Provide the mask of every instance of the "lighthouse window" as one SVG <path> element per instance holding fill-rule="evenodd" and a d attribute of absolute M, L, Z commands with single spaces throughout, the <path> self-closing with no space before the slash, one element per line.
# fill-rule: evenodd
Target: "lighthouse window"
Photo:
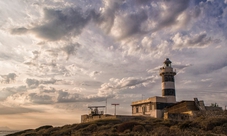
<path fill-rule="evenodd" d="M 174 82 L 174 77 L 170 75 L 165 75 L 164 78 L 165 83 L 166 82 L 170 81 Z"/>
<path fill-rule="evenodd" d="M 164 89 L 164 95 L 166 96 L 170 95 L 174 95 L 175 97 L 175 89 Z"/>
<path fill-rule="evenodd" d="M 173 104 L 169 103 L 165 103 L 157 102 L 156 104 L 156 108 L 159 109 L 163 109 Z"/>

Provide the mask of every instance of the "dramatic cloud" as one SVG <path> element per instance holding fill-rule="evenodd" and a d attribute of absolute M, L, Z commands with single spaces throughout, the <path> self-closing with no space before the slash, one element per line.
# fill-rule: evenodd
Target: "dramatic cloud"
<path fill-rule="evenodd" d="M 205 33 L 197 34 L 192 36 L 190 35 L 184 36 L 179 33 L 177 33 L 172 39 L 174 43 L 173 49 L 174 47 L 174 49 L 191 48 L 204 48 L 210 45 L 214 40 L 211 39 L 211 37 L 207 37 L 207 34 Z"/>
<path fill-rule="evenodd" d="M 161 90 L 161 78 L 159 74 L 160 67 L 163 67 L 163 61 L 168 57 L 172 62 L 172 67 L 177 73 L 175 80 L 177 101 L 186 100 L 192 100 L 195 96 L 209 104 L 215 102 L 222 106 L 227 105 L 225 101 L 227 65 L 226 59 L 227 46 L 225 45 L 227 37 L 227 0 L 101 0 L 66 0 L 42 1 L 38 0 L 24 1 L 7 0 L 0 2 L 1 11 L 0 28 L 0 64 L 1 76 L 0 99 L 2 106 L 0 105 L 0 114 L 4 116 L 4 121 L 0 122 L 0 126 L 13 126 L 9 122 L 15 121 L 16 113 L 24 113 L 16 115 L 22 129 L 22 124 L 28 124 L 25 120 L 29 120 L 29 126 L 35 128 L 38 122 L 42 125 L 46 125 L 46 118 L 50 118 L 49 124 L 63 125 L 74 121 L 68 115 L 76 116 L 75 122 L 79 120 L 80 114 L 86 114 L 88 105 L 103 105 L 108 98 L 107 107 L 113 102 L 119 102 L 119 114 L 131 114 L 131 102 L 145 98 L 162 95 Z M 113 113 L 113 108 L 108 108 L 109 113 Z M 65 118 L 64 122 L 59 118 Z"/>
<path fill-rule="evenodd" d="M 12 34 L 25 34 L 28 30 L 28 29 L 23 27 L 21 28 L 16 28 L 11 31 Z"/>
<path fill-rule="evenodd" d="M 27 78 L 29 79 L 26 79 L 26 83 L 29 88 L 36 88 L 41 84 L 55 84 L 58 80 L 52 78 L 49 80 L 43 80 L 31 79 Z"/>
<path fill-rule="evenodd" d="M 155 79 L 152 75 L 152 77 L 143 78 L 127 77 L 129 78 L 117 79 L 111 78 L 109 83 L 106 83 L 102 84 L 99 90 L 98 95 L 101 96 L 109 97 L 114 95 L 116 93 L 121 90 L 132 89 L 137 88 L 135 87 L 146 86 L 151 83 L 154 82 L 154 78 Z"/>
<path fill-rule="evenodd" d="M 15 73 L 10 73 L 7 75 L 0 75 L 3 79 L 0 81 L 3 83 L 9 83 L 15 81 L 15 80 L 17 76 Z"/>
<path fill-rule="evenodd" d="M 53 103 L 52 97 L 48 95 L 42 95 L 34 93 L 30 93 L 32 94 L 29 94 L 29 97 L 30 101 L 36 104 L 49 104 Z"/>
<path fill-rule="evenodd" d="M 77 50 L 80 46 L 80 44 L 78 43 L 74 44 L 71 44 L 62 48 L 63 52 L 65 52 L 67 56 L 67 61 L 69 58 L 69 56 L 75 54 Z"/>
<path fill-rule="evenodd" d="M 163 0 L 160 6 L 162 7 L 162 8 L 160 12 L 161 12 L 159 19 L 159 21 L 158 21 L 156 26 L 153 31 L 158 31 L 156 30 L 162 29 L 166 27 L 168 27 L 178 23 L 178 20 L 177 20 L 180 15 L 188 8 L 190 0 L 180 1 L 182 0 L 167 0 L 169 1 L 164 1 L 163 3 Z"/>
<path fill-rule="evenodd" d="M 43 23 L 39 24 L 36 26 L 32 28 L 20 28 L 12 29 L 12 34 L 22 34 L 26 32 L 31 32 L 38 36 L 39 37 L 46 40 L 53 41 L 59 40 L 71 35 L 79 35 L 88 22 L 92 19 L 94 19 L 98 16 L 93 10 L 83 13 L 83 10 L 79 8 L 71 8 L 63 10 L 59 9 L 53 9 L 45 8 L 43 11 L 44 15 L 43 19 Z"/>
<path fill-rule="evenodd" d="M 114 25 L 116 12 L 119 10 L 120 6 L 123 2 L 123 0 L 118 0 L 114 1 L 108 0 L 106 1 L 104 1 L 104 3 L 105 7 L 102 9 L 102 13 L 100 17 L 100 24 L 102 29 L 107 33 L 109 33 L 111 30 L 113 26 Z"/>
<path fill-rule="evenodd" d="M 135 14 L 124 15 L 116 19 L 116 24 L 113 28 L 113 33 L 116 37 L 120 39 L 125 38 L 134 34 L 145 33 L 146 31 L 147 30 L 143 30 L 142 26 L 143 22 L 147 20 L 148 17 L 146 13 L 144 12 L 140 12 Z"/>
<path fill-rule="evenodd" d="M 37 110 L 21 107 L 12 107 L 0 105 L 0 115 L 5 115 L 14 114 L 29 113 L 38 112 L 42 112 Z"/>
<path fill-rule="evenodd" d="M 60 102 L 65 102 L 63 103 L 68 102 L 74 102 L 78 101 L 78 103 L 80 99 L 80 95 L 76 93 L 72 94 L 69 93 L 65 91 L 59 91 L 58 94 L 57 102 L 62 103 Z"/>
<path fill-rule="evenodd" d="M 100 94 L 94 95 L 86 95 L 86 96 L 82 94 L 76 93 L 69 93 L 66 91 L 61 91 L 61 90 L 58 92 L 57 103 L 65 103 L 80 102 L 98 102 L 105 101 L 107 97 L 108 98 L 112 98 L 114 97 L 113 93 L 112 95 L 105 96 L 107 95 L 103 96 L 98 95 Z"/>
<path fill-rule="evenodd" d="M 20 86 L 16 87 L 7 87 L 0 90 L 0 101 L 4 100 L 8 97 L 14 94 L 18 93 L 22 93 L 27 91 L 27 90 L 26 86 Z"/>
<path fill-rule="evenodd" d="M 163 7 L 162 9 L 158 9 L 159 12 L 161 12 L 160 17 L 156 20 L 152 20 L 154 18 L 148 18 L 148 10 L 142 9 L 137 11 L 133 13 L 124 13 L 121 9 L 124 3 L 123 0 L 116 1 L 105 1 L 104 6 L 100 12 L 94 9 L 88 10 L 84 10 L 80 8 L 71 8 L 59 9 L 43 8 L 43 14 L 44 14 L 42 23 L 38 24 L 34 27 L 30 28 L 26 28 L 24 27 L 12 29 L 11 34 L 21 34 L 29 32 L 33 33 L 39 37 L 51 41 L 55 41 L 63 39 L 67 39 L 72 36 L 76 36 L 82 33 L 84 28 L 89 22 L 93 22 L 93 23 L 98 25 L 103 30 L 107 33 L 111 33 L 115 36 L 120 39 L 125 38 L 134 34 L 142 34 L 148 32 L 154 32 L 158 30 L 172 25 L 177 23 L 177 18 L 188 8 L 189 4 L 189 0 L 182 2 L 181 0 L 173 1 L 174 0 L 158 2 L 156 4 Z M 147 30 L 150 21 L 147 19 L 151 19 L 156 26 L 149 30 Z M 148 4 L 148 2 L 143 2 Z"/>

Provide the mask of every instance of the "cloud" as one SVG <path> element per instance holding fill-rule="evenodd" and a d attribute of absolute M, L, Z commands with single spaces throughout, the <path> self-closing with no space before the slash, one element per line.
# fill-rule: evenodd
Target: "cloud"
<path fill-rule="evenodd" d="M 27 96 L 29 96 L 29 100 L 35 104 L 51 104 L 55 101 L 53 101 L 51 96 L 47 95 L 40 94 L 34 93 L 32 93 Z"/>
<path fill-rule="evenodd" d="M 195 18 L 199 17 L 200 13 L 201 15 L 201 10 L 199 6 L 195 6 L 192 11 L 192 16 Z"/>
<path fill-rule="evenodd" d="M 22 28 L 16 28 L 11 30 L 11 34 L 24 34 L 28 32 L 28 29 L 24 27 L 20 27 Z"/>
<path fill-rule="evenodd" d="M 66 46 L 63 47 L 62 50 L 67 56 L 67 60 L 68 60 L 70 55 L 74 55 L 78 49 L 81 45 L 78 43 L 74 43 L 76 44 L 70 44 Z"/>
<path fill-rule="evenodd" d="M 26 83 L 29 88 L 34 88 L 38 87 L 40 83 L 39 84 L 39 80 L 35 79 L 28 79 L 30 78 L 26 79 Z"/>
<path fill-rule="evenodd" d="M 119 9 L 121 4 L 122 4 L 124 0 L 114 0 L 116 1 L 109 0 L 105 0 L 107 1 L 103 1 L 105 6 L 104 7 L 102 10 L 102 12 L 99 19 L 98 23 L 105 32 L 108 33 L 110 32 L 114 24 L 115 19 L 116 15 L 116 13 Z"/>
<path fill-rule="evenodd" d="M 21 85 L 23 86 L 12 87 L 8 87 L 4 88 L 1 90 L 0 91 L 0 101 L 2 101 L 6 99 L 8 97 L 14 94 L 18 93 L 22 93 L 27 91 L 27 90 L 26 86 Z"/>
<path fill-rule="evenodd" d="M 29 32 L 33 33 L 39 37 L 48 41 L 56 41 L 60 40 L 67 39 L 73 36 L 74 37 L 81 34 L 88 23 L 92 22 L 93 24 L 97 24 L 102 30 L 108 34 L 110 33 L 117 37 L 117 38 L 122 39 L 129 37 L 135 34 L 141 34 L 149 32 L 153 32 L 158 30 L 172 25 L 176 22 L 177 18 L 182 12 L 186 10 L 189 4 L 189 0 L 183 2 L 180 0 L 174 1 L 172 0 L 159 2 L 149 1 L 156 4 L 163 8 L 157 9 L 161 13 L 158 19 L 154 14 L 150 14 L 148 9 L 141 7 L 137 6 L 138 10 L 134 12 L 128 10 L 124 10 L 124 5 L 129 6 L 135 2 L 127 2 L 127 4 L 124 0 L 120 0 L 114 1 L 109 0 L 107 1 L 103 1 L 103 7 L 101 7 L 99 11 L 95 9 L 86 10 L 86 11 L 78 7 L 74 8 L 70 7 L 64 8 L 44 8 L 43 11 L 44 16 L 43 17 L 41 23 L 34 25 L 30 28 L 23 27 L 12 29 L 11 32 L 13 34 L 23 34 Z M 157 24 L 153 29 L 146 29 L 151 21 Z M 148 0 L 144 0 L 140 2 L 136 1 L 136 3 L 145 4 L 151 6 Z M 129 14 L 125 11 L 130 11 Z M 196 15 L 200 13 L 195 12 Z"/>
<path fill-rule="evenodd" d="M 24 64 L 32 66 L 37 66 L 38 65 L 37 62 L 38 58 L 39 59 L 41 52 L 40 52 L 36 50 L 34 50 L 33 52 L 32 50 L 32 55 L 33 55 L 30 59 L 25 61 Z"/>
<path fill-rule="evenodd" d="M 177 23 L 177 19 L 179 16 L 180 15 L 188 8 L 190 0 L 180 1 L 182 0 L 169 0 L 167 1 L 168 0 L 164 1 L 161 5 L 162 8 L 164 8 L 160 11 L 158 12 L 161 12 L 159 19 L 156 23 L 157 23 L 157 26 L 152 30 L 155 31 L 165 28 L 166 27 L 167 27 L 171 26 Z"/>
<path fill-rule="evenodd" d="M 176 63 L 171 66 L 175 69 L 173 70 L 176 70 L 177 74 L 184 73 L 185 73 L 185 69 L 194 65 L 190 64 L 186 64 Z"/>
<path fill-rule="evenodd" d="M 60 103 L 64 103 L 79 102 L 98 102 L 105 101 L 107 97 L 108 98 L 112 98 L 116 95 L 112 94 L 104 95 L 100 95 L 100 93 L 93 95 L 95 94 L 83 95 L 85 94 L 74 93 L 70 93 L 67 91 L 59 90 L 58 92 L 57 101 L 55 102 Z"/>
<path fill-rule="evenodd" d="M 32 89 L 36 88 L 41 84 L 54 84 L 58 81 L 60 81 L 52 78 L 49 80 L 40 80 L 27 78 L 26 81 L 27 86 Z"/>
<path fill-rule="evenodd" d="M 75 93 L 71 94 L 66 91 L 61 91 L 61 89 L 58 93 L 57 102 L 60 103 L 75 102 L 76 102 L 80 101 L 82 96 L 79 95 L 81 94 Z"/>
<path fill-rule="evenodd" d="M 215 39 L 214 41 L 211 37 L 207 37 L 207 36 L 206 32 L 202 32 L 204 33 L 201 33 L 193 35 L 189 34 L 191 35 L 185 35 L 178 33 L 174 35 L 172 39 L 174 43 L 173 48 L 174 49 L 191 48 L 204 48 L 208 46 L 213 42 L 217 41 Z"/>
<path fill-rule="evenodd" d="M 184 64 L 176 63 L 172 65 L 173 68 L 180 69 L 178 70 L 185 69 L 187 67 L 189 67 L 193 65 L 191 64 Z"/>
<path fill-rule="evenodd" d="M 143 30 L 142 26 L 145 21 L 146 21 L 148 17 L 146 12 L 144 11 L 143 11 L 136 13 L 132 14 L 128 14 L 121 16 L 117 17 L 116 22 L 113 28 L 112 32 L 117 38 L 122 39 L 129 37 L 135 34 L 141 34 L 146 32 L 146 30 Z"/>
<path fill-rule="evenodd" d="M 19 106 L 14 107 L 16 106 L 11 107 L 13 106 L 8 106 L 0 105 L 0 115 L 4 115 L 15 114 L 27 113 L 36 112 L 40 112 L 42 111 L 32 109 Z"/>
<path fill-rule="evenodd" d="M 225 68 L 227 68 L 227 63 L 225 58 L 227 57 L 226 55 L 220 54 L 218 55 L 221 55 L 212 59 L 215 59 L 210 62 L 206 62 L 208 63 L 201 65 L 197 65 L 192 68 L 194 69 L 191 69 L 195 75 L 202 74 L 210 74 L 214 72 L 214 71 L 223 73 L 224 71 L 225 73 Z M 220 78 L 219 75 L 218 78 Z M 222 76 L 221 74 L 220 76 Z"/>
<path fill-rule="evenodd" d="M 101 74 L 103 72 L 101 71 L 92 71 L 89 75 L 90 77 L 94 77 Z"/>
<path fill-rule="evenodd" d="M 0 75 L 3 79 L 0 81 L 3 83 L 9 83 L 15 81 L 15 80 L 17 76 L 15 73 L 10 73 L 7 75 Z"/>
<path fill-rule="evenodd" d="M 97 18 L 98 14 L 96 14 L 94 10 L 87 11 L 83 13 L 83 10 L 79 8 L 72 8 L 58 9 L 44 8 L 43 12 L 44 16 L 41 23 L 31 28 L 24 28 L 26 27 L 16 28 L 12 29 L 11 32 L 13 34 L 23 34 L 27 32 L 33 33 L 37 36 L 45 40 L 50 41 L 55 41 L 63 39 L 66 39 L 71 36 L 75 36 L 79 35 L 82 31 L 83 29 L 90 20 L 93 19 Z"/>
<path fill-rule="evenodd" d="M 146 86 L 152 82 L 154 82 L 155 78 L 156 77 L 152 76 L 150 77 L 142 78 L 130 77 L 126 78 L 118 79 L 111 78 L 109 83 L 106 83 L 102 84 L 100 88 L 99 87 L 98 95 L 101 96 L 109 97 L 110 96 L 114 96 L 116 92 L 117 94 L 119 90 L 120 91 L 129 89 L 133 89 L 137 87 Z"/>
<path fill-rule="evenodd" d="M 121 89 L 122 88 L 126 88 L 128 87 L 133 88 L 137 86 L 138 85 L 140 85 L 147 82 L 150 82 L 154 80 L 154 79 L 153 75 L 152 77 L 144 78 L 137 78 L 133 77 L 125 78 L 122 79 L 117 82 L 116 87 L 117 88 Z"/>
<path fill-rule="evenodd" d="M 148 5 L 153 1 L 155 0 L 135 0 L 136 4 L 141 4 Z"/>
<path fill-rule="evenodd" d="M 44 86 L 39 86 L 39 91 L 42 93 L 54 93 L 58 91 L 54 88 L 52 87 L 50 87 L 48 88 Z"/>

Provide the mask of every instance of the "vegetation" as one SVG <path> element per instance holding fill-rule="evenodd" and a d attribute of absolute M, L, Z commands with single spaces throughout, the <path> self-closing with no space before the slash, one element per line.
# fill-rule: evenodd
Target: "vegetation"
<path fill-rule="evenodd" d="M 43 126 L 36 129 L 30 129 L 8 135 L 9 136 L 151 136 L 149 135 L 156 136 L 183 136 L 181 135 L 188 136 L 223 136 L 227 135 L 227 114 L 222 116 L 212 117 L 207 117 L 201 116 L 196 118 L 192 121 L 176 121 L 164 120 L 152 118 L 146 118 L 138 117 L 132 120 L 128 121 L 121 121 L 117 119 L 105 120 L 101 120 L 87 123 L 83 123 L 70 125 L 66 125 L 61 127 Z"/>

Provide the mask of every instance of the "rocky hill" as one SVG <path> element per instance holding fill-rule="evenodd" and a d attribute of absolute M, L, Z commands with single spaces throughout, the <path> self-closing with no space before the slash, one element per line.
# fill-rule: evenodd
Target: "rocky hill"
<path fill-rule="evenodd" d="M 227 117 L 225 114 L 224 116 L 212 117 L 206 117 L 202 116 L 197 118 L 192 121 L 180 121 L 182 122 L 174 121 L 164 120 L 152 118 L 137 117 L 132 120 L 124 122 L 116 119 L 106 120 L 101 120 L 87 123 L 83 123 L 61 126 L 63 127 L 55 127 L 47 125 L 40 127 L 36 129 L 30 129 L 8 135 L 9 136 L 152 136 L 194 136 L 204 136 L 202 135 L 211 136 L 227 136 Z"/>

